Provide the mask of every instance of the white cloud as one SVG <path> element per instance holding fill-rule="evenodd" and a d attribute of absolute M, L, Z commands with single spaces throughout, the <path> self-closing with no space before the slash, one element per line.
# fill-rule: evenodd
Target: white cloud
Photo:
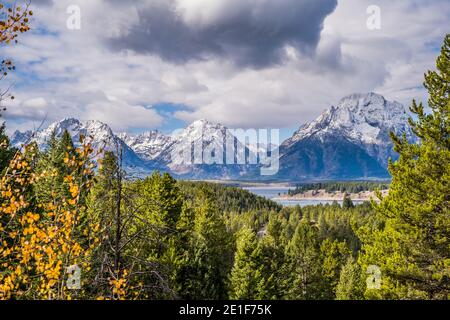
<path fill-rule="evenodd" d="M 113 103 L 109 101 L 107 102 L 93 103 L 86 106 L 83 118 L 90 119 L 96 119 L 108 124 L 117 131 L 125 131 L 134 127 L 147 128 L 158 127 L 163 121 L 162 117 L 153 110 L 140 106 L 129 105 L 122 103 Z"/>
<path fill-rule="evenodd" d="M 23 107 L 30 108 L 44 108 L 48 105 L 46 100 L 45 99 L 41 97 L 37 97 L 37 98 L 30 99 L 23 102 Z"/>
<path fill-rule="evenodd" d="M 326 18 L 316 52 L 312 55 L 305 55 L 289 46 L 283 62 L 256 69 L 249 67 L 238 68 L 226 57 L 214 56 L 207 59 L 174 64 L 147 52 L 137 53 L 131 50 L 117 51 L 108 49 L 104 42 L 105 38 L 125 34 L 139 21 L 138 8 L 146 7 L 150 1 L 139 0 L 134 7 L 119 1 L 62 0 L 49 7 L 41 7 L 35 10 L 35 30 L 44 27 L 50 32 L 34 31 L 20 38 L 20 45 L 2 49 L 4 55 L 15 57 L 18 71 L 16 82 L 22 84 L 13 90 L 17 101 L 10 105 L 6 116 L 9 127 L 24 127 L 24 122 L 37 121 L 44 118 L 50 121 L 73 116 L 83 120 L 96 119 L 107 122 L 117 130 L 136 128 L 155 128 L 164 124 L 164 120 L 154 109 L 146 107 L 162 102 L 187 105 L 188 109 L 176 112 L 174 116 L 187 121 L 203 118 L 222 122 L 230 126 L 249 127 L 293 127 L 314 118 L 328 106 L 336 103 L 342 96 L 356 92 L 375 91 L 407 104 L 413 98 L 425 99 L 427 93 L 421 87 L 424 72 L 432 67 L 450 19 L 450 3 L 446 1 L 377 1 L 381 9 L 382 30 L 369 31 L 366 27 L 366 8 L 374 1 L 358 0 L 340 1 L 334 13 Z M 251 4 L 266 3 L 270 9 L 252 13 L 265 15 L 273 20 L 271 25 L 275 26 L 284 15 L 269 6 L 274 0 L 228 1 L 176 0 L 177 10 L 182 13 L 182 18 L 191 26 L 200 28 L 234 16 L 243 9 L 249 10 Z M 80 4 L 82 15 L 82 30 L 72 31 L 66 29 L 66 8 L 68 4 Z M 286 5 L 295 0 L 282 0 Z"/>

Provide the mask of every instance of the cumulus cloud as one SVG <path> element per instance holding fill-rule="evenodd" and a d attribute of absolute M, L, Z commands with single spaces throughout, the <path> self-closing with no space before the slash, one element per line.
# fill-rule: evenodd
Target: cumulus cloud
<path fill-rule="evenodd" d="M 8 120 L 19 120 L 19 122 L 31 122 L 29 123 L 43 122 L 48 125 L 52 121 L 59 120 L 66 117 L 75 117 L 81 120 L 99 120 L 108 124 L 115 130 L 120 131 L 126 131 L 137 127 L 144 128 L 151 128 L 158 127 L 163 123 L 163 118 L 154 110 L 145 106 L 128 104 L 122 100 L 105 96 L 103 92 L 79 92 L 75 95 L 58 94 L 56 91 L 52 93 L 46 93 L 47 98 L 40 97 L 22 100 L 18 100 L 9 105 L 5 115 Z M 28 95 L 33 96 L 39 94 L 36 92 L 29 92 Z M 67 90 L 67 86 L 60 86 L 61 90 Z"/>
<path fill-rule="evenodd" d="M 74 116 L 82 120 L 97 119 L 109 123 L 116 130 L 161 128 L 174 117 L 189 122 L 203 117 L 233 127 L 296 127 L 316 117 L 327 107 L 336 103 L 342 96 L 356 92 L 376 91 L 393 100 L 408 104 L 412 98 L 427 99 L 422 84 L 424 71 L 432 68 L 450 19 L 450 4 L 447 0 L 376 1 L 381 9 L 381 30 L 368 30 L 366 8 L 374 2 L 370 0 L 353 0 L 339 1 L 335 9 L 333 1 L 273 0 L 213 0 L 138 0 L 134 1 L 114 0 L 59 0 L 46 5 L 35 5 L 34 30 L 20 38 L 20 45 L 1 48 L 1 55 L 14 58 L 17 68 L 14 81 L 19 85 L 12 89 L 16 98 L 4 115 L 10 128 L 25 127 L 24 122 L 52 121 Z M 67 6 L 74 4 L 81 6 L 82 29 L 73 31 L 66 28 Z M 179 111 L 169 112 L 151 106 L 165 103 L 184 106 Z"/>

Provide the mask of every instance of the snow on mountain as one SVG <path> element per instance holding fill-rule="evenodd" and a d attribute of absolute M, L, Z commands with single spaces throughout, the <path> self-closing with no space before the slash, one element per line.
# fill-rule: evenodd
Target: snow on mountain
<path fill-rule="evenodd" d="M 20 147 L 26 142 L 35 141 L 41 149 L 46 149 L 53 133 L 59 139 L 67 129 L 75 145 L 79 145 L 81 136 L 85 137 L 87 142 L 91 143 L 94 150 L 104 152 L 108 151 L 117 153 L 120 149 L 122 151 L 123 163 L 126 170 L 131 174 L 141 175 L 147 171 L 147 163 L 136 155 L 132 149 L 118 137 L 116 136 L 108 125 L 96 120 L 90 120 L 83 123 L 77 119 L 71 118 L 67 118 L 60 121 L 52 123 L 45 129 L 37 131 L 34 134 L 30 131 L 23 133 L 16 131 L 11 138 L 12 145 L 16 147 Z"/>
<path fill-rule="evenodd" d="M 36 141 L 41 149 L 45 149 L 53 133 L 59 138 L 67 130 L 76 144 L 82 134 L 91 143 L 95 150 L 99 150 L 116 152 L 121 149 L 123 153 L 123 163 L 127 172 L 135 176 L 144 176 L 155 170 L 168 171 L 177 176 L 211 178 L 235 178 L 245 174 L 248 170 L 245 165 L 223 165 L 225 161 L 225 140 L 229 132 L 227 128 L 220 124 L 213 123 L 206 120 L 200 120 L 193 123 L 173 136 L 166 136 L 157 131 L 152 131 L 134 136 L 126 133 L 114 134 L 109 126 L 99 121 L 93 121 L 82 122 L 76 119 L 68 118 L 51 124 L 47 128 L 34 133 L 30 131 L 23 133 L 17 131 L 12 138 L 13 145 L 19 147 L 30 140 Z M 237 150 L 244 150 L 244 154 L 249 151 L 239 142 L 235 142 Z M 209 163 L 202 157 L 210 152 L 213 163 Z"/>
<path fill-rule="evenodd" d="M 338 136 L 346 139 L 364 148 L 370 155 L 374 157 L 382 164 L 386 165 L 389 157 L 394 155 L 392 151 L 392 143 L 389 136 L 389 132 L 393 131 L 398 135 L 404 132 L 410 141 L 415 139 L 408 125 L 408 114 L 404 106 L 400 103 L 387 101 L 383 96 L 375 93 L 370 93 L 366 94 L 354 94 L 343 98 L 336 106 L 332 106 L 320 115 L 316 120 L 304 125 L 289 139 L 283 143 L 284 148 L 288 148 L 297 142 L 308 137 L 314 137 L 322 141 L 328 136 Z"/>
<path fill-rule="evenodd" d="M 21 132 L 17 130 L 11 135 L 10 140 L 11 145 L 16 147 L 19 148 L 24 144 L 32 140 L 33 132 L 30 130 L 24 131 L 26 132 Z"/>
<path fill-rule="evenodd" d="M 83 136 L 90 142 L 91 142 L 94 148 L 107 148 L 108 150 L 112 148 L 112 144 L 119 142 L 109 126 L 99 121 L 89 121 L 83 123 L 77 119 L 71 118 L 67 118 L 60 121 L 52 123 L 46 128 L 35 133 L 32 138 L 33 141 L 37 142 L 38 146 L 43 149 L 47 148 L 49 142 L 53 133 L 59 139 L 67 129 L 75 144 L 79 144 L 81 135 Z M 27 131 L 26 133 L 17 132 L 13 135 L 12 142 L 15 146 L 20 146 L 19 144 L 24 143 L 27 138 L 31 135 L 31 131 Z"/>
<path fill-rule="evenodd" d="M 156 159 L 159 163 L 164 163 L 172 171 L 182 175 L 191 172 L 194 163 L 192 151 L 192 143 L 200 141 L 202 144 L 202 151 L 204 143 L 212 142 L 216 142 L 217 147 L 222 148 L 223 140 L 218 142 L 217 138 L 220 133 L 226 134 L 226 128 L 219 125 L 213 124 L 206 120 L 198 120 L 179 132 L 175 133 L 172 137 L 172 141 L 167 147 Z"/>
<path fill-rule="evenodd" d="M 332 106 L 320 115 L 316 120 L 301 126 L 293 136 L 282 143 L 280 150 L 280 170 L 278 175 L 274 178 L 296 180 L 307 178 L 343 178 L 384 177 L 388 175 L 386 168 L 389 157 L 396 158 L 389 135 L 392 130 L 398 135 L 405 133 L 410 142 L 416 140 L 408 125 L 408 113 L 403 105 L 385 100 L 383 96 L 373 93 L 367 94 L 354 94 L 343 98 L 336 106 Z M 30 139 L 37 142 L 41 148 L 45 148 L 53 132 L 59 137 L 67 130 L 76 144 L 82 134 L 89 139 L 95 149 L 112 151 L 123 150 L 123 162 L 126 170 L 134 175 L 145 176 L 154 170 L 167 171 L 178 177 L 202 179 L 219 179 L 260 178 L 258 165 L 249 164 L 249 160 L 255 157 L 258 150 L 267 148 L 263 145 L 243 145 L 242 140 L 224 126 L 204 119 L 197 121 L 169 137 L 157 131 L 151 131 L 137 135 L 131 135 L 126 133 L 114 134 L 109 126 L 99 121 L 82 122 L 76 119 L 69 118 L 52 124 L 47 128 L 34 133 L 16 131 L 11 137 L 11 143 L 15 146 L 19 147 Z M 234 162 L 229 162 L 230 138 L 234 151 L 231 155 Z M 234 163 L 238 158 L 244 156 L 244 162 Z"/>
<path fill-rule="evenodd" d="M 165 165 L 168 170 L 177 175 L 185 177 L 206 178 L 220 178 L 227 179 L 238 178 L 250 173 L 251 167 L 243 163 L 237 163 L 238 154 L 249 159 L 250 155 L 250 151 L 234 136 L 230 130 L 221 124 L 202 119 L 192 123 L 192 124 L 176 133 L 172 136 L 171 141 L 167 146 L 154 160 L 160 164 Z M 233 146 L 235 152 L 231 155 L 236 162 L 227 162 L 227 154 L 229 146 Z"/>
<path fill-rule="evenodd" d="M 137 135 L 131 135 L 127 133 L 119 133 L 117 136 L 121 139 L 143 159 L 148 160 L 152 160 L 156 158 L 167 146 L 171 141 L 171 137 L 163 134 L 156 130 L 154 131 L 150 131 Z"/>

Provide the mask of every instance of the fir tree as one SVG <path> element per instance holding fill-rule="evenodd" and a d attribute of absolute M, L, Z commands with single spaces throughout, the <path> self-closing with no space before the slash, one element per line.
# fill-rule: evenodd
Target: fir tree
<path fill-rule="evenodd" d="M 38 161 L 37 168 L 38 173 L 43 174 L 43 178 L 38 180 L 35 186 L 36 190 L 36 195 L 41 201 L 46 202 L 60 203 L 63 199 L 68 198 L 67 187 L 68 181 L 64 180 L 69 174 L 77 176 L 77 172 L 69 172 L 67 165 L 66 165 L 69 161 L 78 157 L 70 134 L 65 130 L 60 140 L 58 139 L 55 132 L 52 133 L 50 139 L 47 144 L 47 149 L 41 153 Z M 85 193 L 83 191 L 83 197 L 82 202 L 84 202 Z"/>
<path fill-rule="evenodd" d="M 349 195 L 346 193 L 343 199 L 343 202 L 342 207 L 345 209 L 350 209 L 354 207 L 354 205 Z"/>
<path fill-rule="evenodd" d="M 177 251 L 178 258 L 176 275 L 177 291 L 180 296 L 186 299 L 226 299 L 228 291 L 228 281 L 227 277 L 231 269 L 232 252 L 231 251 L 231 239 L 230 235 L 227 231 L 223 219 L 220 215 L 218 210 L 211 199 L 212 196 L 206 191 L 199 191 L 191 205 L 191 209 L 184 211 L 193 219 L 193 223 L 187 223 L 185 217 L 179 219 L 179 223 L 181 224 L 180 229 L 188 227 L 189 229 L 184 231 L 184 239 L 189 243 L 182 249 Z"/>
<path fill-rule="evenodd" d="M 10 142 L 8 136 L 6 135 L 5 128 L 5 124 L 3 123 L 0 127 L 0 176 L 8 166 L 14 155 L 16 151 L 15 148 L 10 147 Z"/>
<path fill-rule="evenodd" d="M 286 250 L 286 255 L 287 259 L 286 270 L 287 274 L 285 286 L 288 299 L 296 299 L 305 300 L 318 299 L 322 293 L 323 280 L 321 272 L 321 267 L 319 243 L 317 228 L 304 218 L 296 228 L 295 233 Z"/>
<path fill-rule="evenodd" d="M 141 196 L 138 198 L 139 204 L 143 209 L 143 215 L 155 225 L 160 227 L 166 234 L 175 232 L 175 228 L 181 212 L 182 204 L 181 194 L 177 182 L 169 174 L 165 173 L 161 175 L 159 172 L 155 172 L 151 176 L 136 184 L 136 190 Z"/>
<path fill-rule="evenodd" d="M 361 268 L 358 264 L 353 257 L 350 256 L 343 267 L 340 273 L 339 281 L 336 288 L 336 300 L 360 300 L 364 298 L 365 284 L 361 270 Z"/>
<path fill-rule="evenodd" d="M 255 233 L 250 228 L 244 228 L 239 231 L 237 242 L 236 251 L 234 261 L 234 265 L 231 274 L 231 290 L 230 299 L 245 299 L 249 300 L 253 299 L 257 296 L 258 284 L 260 276 L 255 255 L 258 243 Z"/>
<path fill-rule="evenodd" d="M 371 298 L 412 298 L 449 299 L 450 294 L 450 149 L 450 35 L 447 35 L 436 65 L 438 70 L 426 72 L 424 84 L 429 93 L 428 107 L 430 112 L 426 112 L 423 103 L 412 102 L 411 111 L 416 115 L 417 120 L 410 119 L 410 124 L 414 132 L 420 139 L 420 143 L 416 144 L 409 143 L 405 137 L 392 136 L 396 150 L 400 156 L 398 161 L 389 165 L 392 181 L 389 193 L 377 208 L 380 227 L 375 229 L 366 228 L 361 231 L 364 253 L 361 258 L 362 268 L 373 264 L 379 266 L 382 272 L 382 283 L 381 290 L 367 290 L 366 295 Z"/>
<path fill-rule="evenodd" d="M 341 269 L 347 261 L 350 256 L 351 252 L 346 243 L 335 240 L 326 239 L 322 243 L 320 249 L 322 256 L 322 274 L 326 282 L 327 286 L 323 290 L 323 297 L 330 299 L 335 298 L 336 288 L 339 281 Z"/>

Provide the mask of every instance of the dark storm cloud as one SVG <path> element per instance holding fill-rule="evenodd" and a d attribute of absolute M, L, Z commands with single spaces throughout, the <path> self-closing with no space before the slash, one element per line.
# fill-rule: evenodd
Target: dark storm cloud
<path fill-rule="evenodd" d="M 33 0 L 29 2 L 33 5 L 42 6 L 48 6 L 53 5 L 53 0 Z"/>
<path fill-rule="evenodd" d="M 139 16 L 139 22 L 131 27 L 127 34 L 108 40 L 110 47 L 116 50 L 130 49 L 140 53 L 154 54 L 167 61 L 175 63 L 184 63 L 191 60 L 202 60 L 217 56 L 231 60 L 239 66 L 248 66 L 258 68 L 280 63 L 283 57 L 284 47 L 289 44 L 301 52 L 309 54 L 313 53 L 320 38 L 320 34 L 325 17 L 334 11 L 337 4 L 336 0 L 280 0 L 262 1 L 248 0 L 239 2 L 231 1 L 224 8 L 224 12 L 206 24 L 196 24 L 192 21 L 188 23 L 176 7 L 175 1 L 147 1 L 145 5 L 140 5 L 136 8 Z"/>

